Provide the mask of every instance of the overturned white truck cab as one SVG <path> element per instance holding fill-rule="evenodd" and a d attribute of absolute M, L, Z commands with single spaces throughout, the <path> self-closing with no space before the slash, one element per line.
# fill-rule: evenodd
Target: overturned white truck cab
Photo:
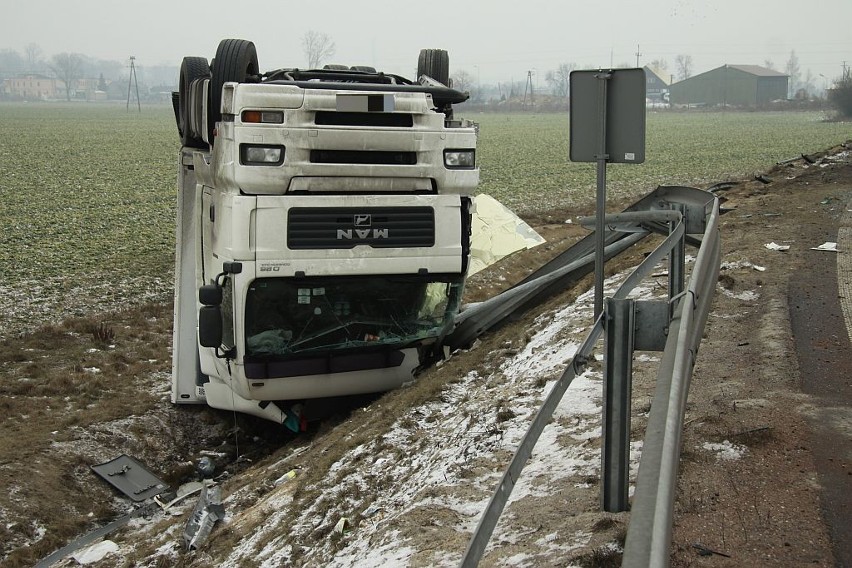
<path fill-rule="evenodd" d="M 181 65 L 180 90 L 172 96 L 182 146 L 179 159 L 172 401 L 244 412 L 294 426 L 293 403 L 305 399 L 385 391 L 411 380 L 416 369 L 431 360 L 458 311 L 470 255 L 471 195 L 480 180 L 475 155 L 477 135 L 474 123 L 453 116 L 453 105 L 465 101 L 468 95 L 448 87 L 448 56 L 444 50 L 421 50 L 415 82 L 366 67 L 327 66 L 322 69 L 279 69 L 260 74 L 254 44 L 230 38 L 220 43 L 214 60 L 188 56 Z"/>

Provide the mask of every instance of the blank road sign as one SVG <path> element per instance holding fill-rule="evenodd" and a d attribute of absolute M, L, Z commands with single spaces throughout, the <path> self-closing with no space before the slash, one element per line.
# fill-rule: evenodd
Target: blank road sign
<path fill-rule="evenodd" d="M 601 119 L 601 74 L 609 74 L 610 78 L 606 80 L 606 145 L 607 163 L 642 163 L 645 159 L 645 76 L 644 69 L 627 69 L 573 71 L 570 75 L 570 160 L 580 162 L 596 162 L 600 153 Z"/>

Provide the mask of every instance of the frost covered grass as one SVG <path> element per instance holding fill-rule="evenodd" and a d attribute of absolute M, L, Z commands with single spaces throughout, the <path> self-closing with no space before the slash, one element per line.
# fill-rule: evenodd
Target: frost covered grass
<path fill-rule="evenodd" d="M 41 323 L 90 312 L 91 307 L 111 309 L 168 297 L 171 284 L 163 285 L 161 278 L 168 278 L 173 266 L 176 156 L 179 147 L 170 107 L 145 107 L 142 112 L 127 112 L 123 105 L 54 104 L 0 104 L 0 224 L 0 264 L 7 268 L 0 289 L 0 305 L 5 325 L 0 337 L 28 329 L 28 322 Z"/>

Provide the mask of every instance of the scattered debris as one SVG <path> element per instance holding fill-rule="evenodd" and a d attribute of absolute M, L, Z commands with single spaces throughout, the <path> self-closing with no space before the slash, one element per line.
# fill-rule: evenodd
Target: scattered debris
<path fill-rule="evenodd" d="M 769 184 L 773 181 L 772 180 L 766 176 L 762 174 L 755 174 L 754 179 L 764 184 Z"/>
<path fill-rule="evenodd" d="M 69 555 L 82 548 L 98 541 L 108 534 L 126 525 L 133 519 L 139 517 L 147 516 L 154 513 L 156 509 L 156 505 L 149 502 L 103 526 L 93 530 L 72 542 L 55 551 L 37 563 L 34 568 L 49 568 Z"/>
<path fill-rule="evenodd" d="M 767 249 L 771 250 L 782 251 L 787 251 L 791 248 L 790 247 L 789 245 L 780 245 L 774 242 L 770 242 L 770 243 L 764 245 Z"/>
<path fill-rule="evenodd" d="M 224 507 L 221 501 L 221 487 L 206 480 L 201 490 L 201 494 L 192 514 L 187 522 L 184 532 L 184 540 L 187 546 L 187 550 L 194 550 L 200 547 L 209 536 L 216 521 L 224 519 Z"/>
<path fill-rule="evenodd" d="M 816 247 L 811 247 L 811 250 L 824 251 L 835 252 L 839 252 L 837 248 L 837 242 L 826 242 Z"/>

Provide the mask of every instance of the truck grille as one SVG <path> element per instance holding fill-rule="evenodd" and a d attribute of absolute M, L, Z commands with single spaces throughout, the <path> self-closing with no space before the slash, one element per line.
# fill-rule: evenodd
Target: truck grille
<path fill-rule="evenodd" d="M 367 164 L 390 165 L 416 165 L 416 152 L 381 151 L 357 150 L 311 150 L 310 155 L 310 162 L 321 164 Z"/>
<path fill-rule="evenodd" d="M 361 244 L 376 248 L 432 247 L 435 241 L 435 223 L 433 207 L 367 207 L 321 208 L 298 207 L 288 210 L 287 245 L 289 249 L 349 249 Z"/>
<path fill-rule="evenodd" d="M 413 127 L 413 116 L 407 113 L 345 112 L 317 111 L 315 118 L 315 125 L 344 126 L 356 126 L 387 127 L 408 128 Z"/>

